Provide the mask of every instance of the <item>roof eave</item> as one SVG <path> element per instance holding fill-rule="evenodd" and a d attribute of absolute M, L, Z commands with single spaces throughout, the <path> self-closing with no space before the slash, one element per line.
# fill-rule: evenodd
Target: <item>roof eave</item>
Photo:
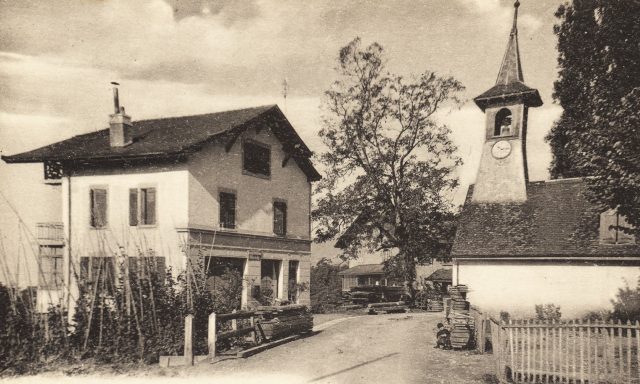
<path fill-rule="evenodd" d="M 543 103 L 538 91 L 535 88 L 527 91 L 491 96 L 485 96 L 481 95 L 473 99 L 477 106 L 484 112 L 487 107 L 492 104 L 498 104 L 502 102 L 507 102 L 516 100 L 520 100 L 528 107 L 539 107 L 543 105 Z"/>

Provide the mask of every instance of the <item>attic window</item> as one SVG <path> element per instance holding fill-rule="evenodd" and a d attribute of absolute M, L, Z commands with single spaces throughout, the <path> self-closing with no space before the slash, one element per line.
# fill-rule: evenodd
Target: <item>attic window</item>
<path fill-rule="evenodd" d="M 247 174 L 270 177 L 270 166 L 271 154 L 269 146 L 251 141 L 245 141 L 243 144 L 243 169 Z"/>
<path fill-rule="evenodd" d="M 513 134 L 513 127 L 512 114 L 510 110 L 506 108 L 503 108 L 497 112 L 495 120 L 494 132 L 494 136 L 509 136 Z"/>
<path fill-rule="evenodd" d="M 627 231 L 633 228 L 622 215 L 618 214 L 615 210 L 609 210 L 609 211 L 602 213 L 600 217 L 600 239 L 601 243 L 606 244 L 622 245 L 627 244 L 636 244 L 635 236 Z"/>

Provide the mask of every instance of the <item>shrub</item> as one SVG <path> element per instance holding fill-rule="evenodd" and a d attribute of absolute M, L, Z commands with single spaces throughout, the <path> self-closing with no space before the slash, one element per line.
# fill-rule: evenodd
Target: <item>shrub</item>
<path fill-rule="evenodd" d="M 629 321 L 634 322 L 640 320 L 640 281 L 636 288 L 630 288 L 627 283 L 624 287 L 619 289 L 615 299 L 612 302 L 613 306 L 613 310 L 611 314 L 611 319 L 615 321 L 619 320 L 624 322 Z"/>
<path fill-rule="evenodd" d="M 549 304 L 539 305 L 535 305 L 536 320 L 553 321 L 557 321 L 561 319 L 561 314 L 560 307 L 550 303 Z"/>
<path fill-rule="evenodd" d="M 339 275 L 340 267 L 331 263 L 328 259 L 324 258 L 317 262 L 317 264 L 311 268 L 310 285 L 310 291 L 311 311 L 314 313 L 323 313 L 341 304 L 341 299 L 342 283 Z"/>

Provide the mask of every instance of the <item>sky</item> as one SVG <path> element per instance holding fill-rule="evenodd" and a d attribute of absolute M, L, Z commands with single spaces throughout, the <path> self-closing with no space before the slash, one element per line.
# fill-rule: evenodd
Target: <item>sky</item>
<path fill-rule="evenodd" d="M 450 126 L 464 164 L 458 171 L 462 186 L 451 201 L 460 204 L 468 186 L 475 178 L 480 155 L 484 116 L 471 100 L 494 84 L 512 23 L 513 2 L 500 0 L 411 0 L 366 1 L 322 0 L 298 1 L 237 0 L 35 1 L 0 0 L 0 151 L 6 155 L 28 150 L 82 133 L 106 128 L 112 107 L 111 80 L 120 82 L 120 100 L 133 120 L 203 113 L 268 104 L 278 104 L 310 148 L 318 153 L 324 149 L 316 133 L 320 130 L 323 93 L 337 77 L 334 70 L 339 49 L 358 36 L 366 45 L 377 41 L 385 48 L 388 70 L 406 76 L 430 70 L 459 79 L 466 87 L 461 108 L 441 113 L 441 119 Z M 557 76 L 556 40 L 552 31 L 559 0 L 522 0 L 519 17 L 519 39 L 525 82 L 540 91 L 545 106 L 530 112 L 528 150 L 531 180 L 547 179 L 551 155 L 543 138 L 562 110 L 552 102 L 552 85 Z M 0 162 L 0 226 L 14 220 L 9 204 L 29 220 L 38 220 L 37 202 L 47 197 L 30 191 L 21 180 L 40 176 L 41 170 L 30 166 L 9 166 Z M 17 235 L 5 229 L 0 235 L 6 244 Z M 281 93 L 284 78 L 290 86 L 286 103 Z M 329 246 L 315 248 L 321 254 L 333 252 Z"/>

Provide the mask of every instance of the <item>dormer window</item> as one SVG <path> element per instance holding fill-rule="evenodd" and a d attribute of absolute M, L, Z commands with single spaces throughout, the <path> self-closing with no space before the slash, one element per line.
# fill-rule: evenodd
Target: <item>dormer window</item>
<path fill-rule="evenodd" d="M 513 122 L 512 115 L 511 111 L 507 108 L 503 108 L 497 112 L 495 120 L 494 132 L 494 136 L 509 136 L 513 134 Z"/>
<path fill-rule="evenodd" d="M 628 231 L 633 228 L 622 215 L 618 214 L 616 210 L 610 210 L 601 214 L 600 219 L 600 239 L 601 243 L 606 244 L 622 245 L 627 244 L 636 244 L 635 236 Z"/>
<path fill-rule="evenodd" d="M 245 141 L 243 144 L 243 170 L 245 174 L 266 178 L 270 177 L 271 152 L 269 146 L 264 144 L 252 141 Z"/>

